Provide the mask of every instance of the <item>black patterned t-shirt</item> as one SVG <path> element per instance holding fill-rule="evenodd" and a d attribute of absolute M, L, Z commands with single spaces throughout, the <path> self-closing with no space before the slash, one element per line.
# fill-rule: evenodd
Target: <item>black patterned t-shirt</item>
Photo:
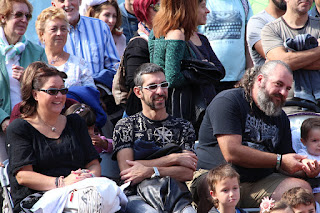
<path fill-rule="evenodd" d="M 119 121 L 115 127 L 113 135 L 114 145 L 114 149 L 112 157 L 115 161 L 117 152 L 122 149 L 127 148 L 134 148 L 134 141 L 141 140 L 147 142 L 153 143 L 153 145 L 160 148 L 164 147 L 167 143 L 173 143 L 179 145 L 183 150 L 187 150 L 194 151 L 195 132 L 192 124 L 188 121 L 181 118 L 177 118 L 170 115 L 164 120 L 158 121 L 151 120 L 146 117 L 140 112 L 136 114 L 129 117 L 124 118 Z"/>

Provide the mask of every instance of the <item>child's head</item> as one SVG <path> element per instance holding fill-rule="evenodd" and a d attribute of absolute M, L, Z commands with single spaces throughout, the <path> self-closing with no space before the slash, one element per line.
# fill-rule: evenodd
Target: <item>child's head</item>
<path fill-rule="evenodd" d="M 81 103 L 76 103 L 71 106 L 66 110 L 65 115 L 73 114 L 77 114 L 84 119 L 87 125 L 89 133 L 90 133 L 91 130 L 92 132 L 93 133 L 96 120 L 96 116 L 95 114 L 88 105 Z"/>
<path fill-rule="evenodd" d="M 320 156 L 320 118 L 308 118 L 302 123 L 301 130 L 301 141 L 306 147 L 309 154 L 317 156 Z"/>
<path fill-rule="evenodd" d="M 312 193 L 300 187 L 295 187 L 283 193 L 281 200 L 282 200 L 288 204 L 293 210 L 295 212 L 306 212 L 311 213 L 315 212 L 315 210 L 316 206 L 314 197 Z"/>
<path fill-rule="evenodd" d="M 212 196 L 215 208 L 225 206 L 231 207 L 231 206 L 235 207 L 237 204 L 240 198 L 239 175 L 229 164 L 223 164 L 225 165 L 221 165 L 216 168 L 209 171 L 207 175 L 207 181 L 209 188 L 211 196 Z"/>
<path fill-rule="evenodd" d="M 286 202 L 282 201 L 279 201 L 275 203 L 274 207 L 272 207 L 272 209 L 268 212 L 271 213 L 294 213 L 292 209 Z"/>

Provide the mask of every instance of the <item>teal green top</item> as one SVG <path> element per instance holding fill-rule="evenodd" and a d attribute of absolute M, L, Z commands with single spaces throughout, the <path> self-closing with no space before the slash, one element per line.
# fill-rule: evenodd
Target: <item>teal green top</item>
<path fill-rule="evenodd" d="M 151 31 L 148 44 L 149 46 L 150 59 L 150 63 L 154 63 L 162 67 L 165 71 L 166 80 L 170 83 L 170 87 L 173 88 L 180 87 L 186 84 L 186 81 L 180 70 L 181 70 L 181 60 L 190 58 L 190 53 L 187 45 L 185 41 L 181 40 L 167 40 L 163 37 L 156 39 L 154 36 L 153 31 Z"/>
<path fill-rule="evenodd" d="M 10 86 L 8 73 L 6 69 L 5 56 L 4 56 L 0 54 L 0 124 L 7 118 L 11 117 L 10 116 L 12 105 L 11 107 L 10 90 Z M 25 49 L 22 53 L 20 59 L 20 66 L 24 67 L 25 70 L 29 64 L 36 61 L 42 61 L 47 63 L 47 57 L 46 57 L 44 49 L 38 45 L 28 41 L 26 45 Z M 0 126 L 0 128 L 0 133 L 2 130 Z"/>

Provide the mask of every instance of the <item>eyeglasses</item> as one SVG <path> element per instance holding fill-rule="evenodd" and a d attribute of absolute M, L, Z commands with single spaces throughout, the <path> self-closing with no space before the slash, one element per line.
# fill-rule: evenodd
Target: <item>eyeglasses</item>
<path fill-rule="evenodd" d="M 158 86 L 159 87 L 163 89 L 165 89 L 169 87 L 169 83 L 168 82 L 164 82 L 159 84 L 154 84 L 146 86 L 145 87 L 139 86 L 141 88 L 146 89 L 150 91 L 154 91 L 157 90 Z"/>
<path fill-rule="evenodd" d="M 154 11 L 157 12 L 159 11 L 160 7 L 160 3 L 155 3 L 157 4 L 150 4 L 150 7 L 153 8 Z"/>
<path fill-rule="evenodd" d="M 15 13 L 11 13 L 15 19 L 19 19 L 24 17 L 22 16 L 25 16 L 28 22 L 32 17 L 32 14 L 28 13 L 18 12 Z"/>
<path fill-rule="evenodd" d="M 66 95 L 68 92 L 68 88 L 57 89 L 55 88 L 50 88 L 48 89 L 38 89 L 38 91 L 41 91 L 53 96 L 58 94 L 59 92 L 63 95 Z"/>

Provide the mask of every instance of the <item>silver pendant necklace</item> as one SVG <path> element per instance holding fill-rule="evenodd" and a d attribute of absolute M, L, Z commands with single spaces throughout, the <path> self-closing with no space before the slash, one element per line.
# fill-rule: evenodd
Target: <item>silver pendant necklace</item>
<path fill-rule="evenodd" d="M 52 126 L 48 124 L 42 119 L 40 118 L 42 117 L 38 116 L 39 120 L 41 120 L 42 124 L 43 123 L 50 128 L 52 132 L 56 132 L 56 129 L 58 129 L 54 126 Z"/>

